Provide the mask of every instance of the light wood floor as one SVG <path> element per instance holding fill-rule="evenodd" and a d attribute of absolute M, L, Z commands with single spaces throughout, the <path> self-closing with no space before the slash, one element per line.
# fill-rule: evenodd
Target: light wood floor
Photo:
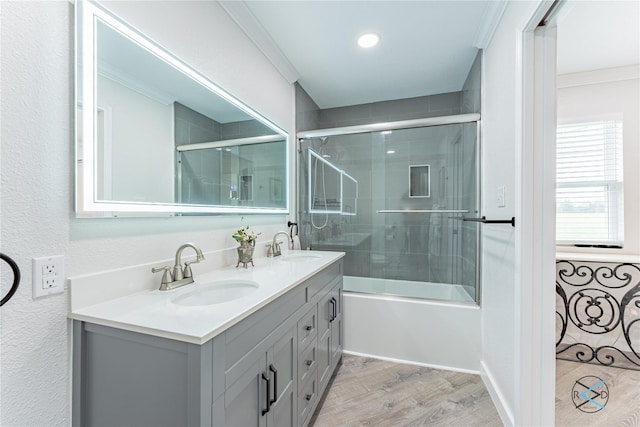
<path fill-rule="evenodd" d="M 486 427 L 502 425 L 498 414 L 484 386 L 480 376 L 394 363 L 375 359 L 344 355 L 342 365 L 339 369 L 324 402 L 310 425 L 316 427 L 363 426 L 415 426 L 424 425 L 435 426 Z M 640 427 L 640 371 L 629 370 L 558 360 L 556 366 L 556 427 L 606 427 L 610 426 L 631 427 Z M 576 382 L 586 376 L 593 376 L 606 381 L 610 396 L 603 410 L 592 413 L 586 413 L 577 408 L 572 399 Z"/>
<path fill-rule="evenodd" d="M 556 360 L 556 426 L 561 427 L 579 426 L 584 427 L 592 426 L 596 427 L 609 426 L 632 427 L 640 427 L 640 371 L 600 366 L 567 361 Z M 604 381 L 609 391 L 609 398 L 604 408 L 592 413 L 586 413 L 577 408 L 573 401 L 572 396 L 576 382 L 585 376 L 596 377 Z M 588 379 L 583 383 L 590 387 L 594 384 L 592 379 Z M 575 390 L 583 390 L 579 385 Z"/>
<path fill-rule="evenodd" d="M 475 375 L 388 362 L 375 359 L 344 355 L 342 364 L 320 410 L 311 424 L 317 427 L 358 426 L 462 426 L 466 427 L 479 426 L 503 426 L 479 375 Z"/>

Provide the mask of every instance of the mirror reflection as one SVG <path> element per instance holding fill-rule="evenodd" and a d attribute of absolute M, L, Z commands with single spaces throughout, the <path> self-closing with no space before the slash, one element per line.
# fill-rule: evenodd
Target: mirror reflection
<path fill-rule="evenodd" d="M 287 136 L 284 131 L 235 99 L 174 56 L 94 4 L 80 2 L 82 6 L 81 52 L 78 75 L 83 79 L 80 86 L 78 148 L 79 171 L 78 186 L 79 213 L 97 211 L 169 212 L 218 213 L 225 212 L 287 213 Z"/>

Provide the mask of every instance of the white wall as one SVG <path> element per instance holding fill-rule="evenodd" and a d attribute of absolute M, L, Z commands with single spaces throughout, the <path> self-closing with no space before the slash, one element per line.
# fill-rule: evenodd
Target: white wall
<path fill-rule="evenodd" d="M 603 253 L 611 255 L 640 255 L 640 221 L 638 217 L 640 210 L 640 134 L 640 79 L 634 78 L 617 81 L 601 82 L 608 77 L 605 69 L 595 72 L 561 76 L 562 86 L 558 91 L 557 106 L 558 122 L 563 123 L 596 119 L 613 115 L 623 114 L 623 134 L 624 214 L 625 241 L 623 249 L 570 248 L 570 252 Z M 631 75 L 637 76 L 638 67 L 628 67 Z M 583 84 L 590 74 L 597 83 Z M 619 69 L 609 70 L 612 78 Z M 567 250 L 567 247 L 559 247 L 558 250 Z"/>
<path fill-rule="evenodd" d="M 31 300 L 31 261 L 32 257 L 65 254 L 67 276 L 73 276 L 114 268 L 172 258 L 179 243 L 192 241 L 208 251 L 235 246 L 229 234 L 240 223 L 240 217 L 186 217 L 143 219 L 75 219 L 73 213 L 73 6 L 67 2 L 4 2 L 0 3 L 1 66 L 0 70 L 1 112 L 1 250 L 15 259 L 23 272 L 22 285 L 13 299 L 0 309 L 0 425 L 5 426 L 70 426 L 70 343 L 67 294 Z M 139 28 L 179 55 L 285 129 L 293 130 L 293 89 L 242 33 L 215 2 L 191 2 L 149 1 L 113 4 L 122 15 L 126 12 Z M 250 216 L 250 224 L 263 232 L 263 239 L 286 227 L 284 217 Z M 3 292 L 8 289 L 3 273 Z"/>
<path fill-rule="evenodd" d="M 521 90 L 517 87 L 523 71 L 521 45 L 523 31 L 540 2 L 536 1 L 520 1 L 509 3 L 484 56 L 484 84 L 482 116 L 483 126 L 483 212 L 487 218 L 509 219 L 517 214 L 515 185 L 519 172 L 516 167 L 516 147 L 522 140 L 522 130 L 519 125 L 518 112 L 523 110 L 520 101 Z M 481 299 L 482 309 L 482 367 L 494 395 L 501 399 L 497 403 L 504 422 L 512 424 L 516 414 L 520 391 L 517 386 L 518 338 L 516 334 L 521 314 L 518 310 L 518 273 L 515 269 L 516 261 L 516 232 L 513 227 L 501 225 L 485 225 L 482 243 L 483 254 Z M 497 207 L 496 197 L 498 186 L 506 186 L 506 204 L 504 208 Z"/>

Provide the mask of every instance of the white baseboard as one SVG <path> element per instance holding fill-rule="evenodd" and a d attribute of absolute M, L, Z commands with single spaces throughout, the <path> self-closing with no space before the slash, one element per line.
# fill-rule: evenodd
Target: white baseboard
<path fill-rule="evenodd" d="M 478 375 L 482 373 L 474 370 L 463 369 L 446 366 L 430 364 L 418 362 L 387 357 L 344 350 L 343 349 L 343 354 L 370 358 L 392 362 L 430 368 L 444 370 L 452 371 Z"/>
<path fill-rule="evenodd" d="M 503 394 L 497 386 L 494 378 L 491 372 L 485 364 L 484 361 L 480 361 L 481 368 L 481 372 L 480 374 L 501 419 L 504 425 L 504 426 L 511 427 L 515 426 L 512 410 L 507 404 Z"/>

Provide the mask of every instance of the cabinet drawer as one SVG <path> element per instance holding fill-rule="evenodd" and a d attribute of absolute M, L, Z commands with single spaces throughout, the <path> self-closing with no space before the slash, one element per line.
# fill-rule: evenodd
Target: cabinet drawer
<path fill-rule="evenodd" d="M 307 301 L 311 301 L 316 294 L 317 294 L 338 276 L 342 276 L 342 261 L 339 261 L 332 264 L 323 270 L 316 274 L 309 282 L 310 282 L 307 286 Z"/>
<path fill-rule="evenodd" d="M 318 365 L 317 354 L 317 346 L 315 342 L 313 342 L 298 357 L 298 384 L 300 388 L 310 377 L 315 377 L 316 370 Z"/>
<path fill-rule="evenodd" d="M 317 334 L 318 327 L 317 314 L 317 308 L 315 304 L 308 312 L 298 323 L 298 348 L 302 349 L 306 347 L 310 342 L 314 341 Z"/>
<path fill-rule="evenodd" d="M 274 330 L 287 319 L 297 310 L 303 306 L 305 302 L 305 291 L 302 287 L 297 287 L 259 310 L 255 313 L 243 320 L 225 332 L 226 349 L 225 350 L 225 364 L 227 372 L 231 368 L 246 355 Z"/>
<path fill-rule="evenodd" d="M 299 393 L 298 400 L 298 420 L 301 425 L 306 425 L 314 407 L 315 403 L 318 398 L 317 393 L 317 380 L 318 379 L 314 378 L 309 381 Z"/>

